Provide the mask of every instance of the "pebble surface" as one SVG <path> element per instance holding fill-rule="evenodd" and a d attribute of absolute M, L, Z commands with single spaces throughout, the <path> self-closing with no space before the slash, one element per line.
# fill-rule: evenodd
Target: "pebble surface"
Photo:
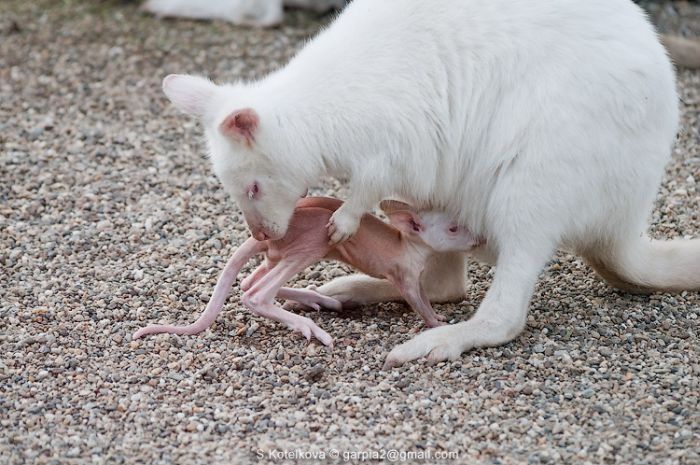
<path fill-rule="evenodd" d="M 174 72 L 208 73 L 215 79 L 258 76 L 283 64 L 327 19 L 294 11 L 279 30 L 250 30 L 218 22 L 160 21 L 140 13 L 134 3 L 73 1 L 65 2 L 4 0 L 0 6 L 0 329 L 0 464 L 122 463 L 127 464 L 295 462 L 279 453 L 328 453 L 327 463 L 342 462 L 343 454 L 436 451 L 459 455 L 426 463 L 700 464 L 700 389 L 699 294 L 636 296 L 620 293 L 603 284 L 577 257 L 559 253 L 544 270 L 534 295 L 525 333 L 504 347 L 471 351 L 459 360 L 430 367 L 418 362 L 389 372 L 380 370 L 388 350 L 420 331 L 419 319 L 403 304 L 387 304 L 338 313 L 314 312 L 307 314 L 336 339 L 333 351 L 306 341 L 275 323 L 250 316 L 237 301 L 237 287 L 212 329 L 196 337 L 160 336 L 131 341 L 132 332 L 150 322 L 191 322 L 204 307 L 228 255 L 247 235 L 238 210 L 226 197 L 207 165 L 198 125 L 169 106 L 160 89 L 161 77 Z M 652 216 L 652 234 L 658 238 L 700 235 L 700 72 L 679 72 L 683 128 Z M 464 303 L 436 306 L 454 322 L 468 318 L 481 300 L 492 276 L 488 267 L 472 265 L 470 291 Z M 348 270 L 338 265 L 318 265 L 299 276 L 295 286 L 321 283 Z M 343 195 L 343 185 L 330 180 L 311 193 Z M 682 26 L 698 35 L 697 22 Z"/>

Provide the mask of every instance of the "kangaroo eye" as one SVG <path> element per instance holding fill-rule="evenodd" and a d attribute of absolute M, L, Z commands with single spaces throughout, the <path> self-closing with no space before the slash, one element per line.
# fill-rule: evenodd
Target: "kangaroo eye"
<path fill-rule="evenodd" d="M 455 225 L 456 226 L 452 226 L 449 228 L 449 232 L 453 233 L 457 233 L 459 229 L 459 227 Z"/>

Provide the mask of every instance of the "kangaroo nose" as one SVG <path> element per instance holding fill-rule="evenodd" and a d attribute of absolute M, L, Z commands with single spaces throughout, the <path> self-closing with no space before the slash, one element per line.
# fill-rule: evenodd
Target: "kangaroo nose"
<path fill-rule="evenodd" d="M 260 241 L 264 241 L 269 239 L 269 236 L 263 231 L 262 230 L 255 232 L 253 235 L 256 240 Z"/>

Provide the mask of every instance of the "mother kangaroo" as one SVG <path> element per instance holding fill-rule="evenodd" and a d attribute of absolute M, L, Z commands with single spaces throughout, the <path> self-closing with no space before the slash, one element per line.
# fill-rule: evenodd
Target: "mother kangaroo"
<path fill-rule="evenodd" d="M 329 222 L 329 236 L 335 243 L 353 235 L 363 214 L 384 198 L 400 198 L 418 207 L 445 210 L 488 242 L 478 254 L 496 261 L 493 283 L 475 315 L 469 321 L 428 330 L 390 352 L 386 365 L 395 366 L 426 355 L 431 362 L 453 359 L 472 347 L 499 345 L 512 339 L 524 329 L 529 302 L 538 275 L 558 246 L 580 253 L 611 285 L 631 291 L 700 289 L 700 240 L 655 241 L 646 236 L 647 219 L 677 132 L 678 110 L 673 67 L 643 11 L 630 0 L 456 0 L 435 2 L 420 0 L 354 0 L 332 24 L 307 44 L 286 66 L 257 81 L 217 85 L 199 76 L 169 75 L 163 83 L 165 93 L 176 106 L 202 120 L 215 173 L 242 210 L 253 235 L 260 240 L 282 238 L 298 198 L 324 175 L 349 178 L 350 196 Z M 465 257 L 455 254 L 435 256 L 425 284 L 432 301 L 458 300 L 465 295 Z M 327 284 L 319 290 L 347 302 L 364 303 L 399 298 L 387 282 L 352 275 Z"/>

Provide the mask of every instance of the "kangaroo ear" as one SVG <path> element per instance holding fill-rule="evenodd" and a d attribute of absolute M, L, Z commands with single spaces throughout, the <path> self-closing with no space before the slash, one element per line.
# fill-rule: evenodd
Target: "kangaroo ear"
<path fill-rule="evenodd" d="M 225 135 L 246 143 L 252 146 L 259 124 L 259 118 L 257 113 L 252 108 L 248 108 L 235 111 L 225 118 L 220 127 L 220 131 Z"/>
<path fill-rule="evenodd" d="M 380 202 L 379 207 L 388 217 L 392 212 L 397 211 L 412 211 L 415 209 L 406 203 L 400 201 L 394 200 L 384 200 Z"/>
<path fill-rule="evenodd" d="M 182 111 L 191 115 L 200 117 L 204 115 L 208 104 L 211 100 L 217 88 L 215 84 L 209 80 L 203 77 L 187 75 L 177 75 L 173 74 L 165 77 L 162 84 L 164 93 L 176 107 Z"/>
<path fill-rule="evenodd" d="M 396 210 L 388 214 L 388 217 L 391 224 L 402 232 L 409 234 L 418 234 L 424 230 L 424 225 L 420 217 L 414 212 L 407 210 Z"/>

